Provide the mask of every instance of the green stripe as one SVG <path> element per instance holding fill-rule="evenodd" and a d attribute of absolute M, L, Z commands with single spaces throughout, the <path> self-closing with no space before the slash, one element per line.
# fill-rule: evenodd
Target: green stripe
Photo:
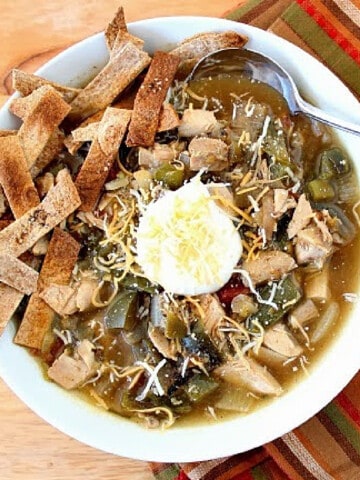
<path fill-rule="evenodd" d="M 269 471 L 266 469 L 266 463 L 264 466 L 262 463 L 252 468 L 251 469 L 251 474 L 254 480 L 269 480 L 269 475 L 265 472 Z"/>
<path fill-rule="evenodd" d="M 328 67 L 355 91 L 360 95 L 360 69 L 356 62 L 329 37 L 306 12 L 304 12 L 298 4 L 294 3 L 283 13 L 282 18 L 303 41 L 326 63 Z"/>
<path fill-rule="evenodd" d="M 168 464 L 165 469 L 158 473 L 154 475 L 155 479 L 158 480 L 175 480 L 178 476 L 181 470 L 178 464 Z"/>
<path fill-rule="evenodd" d="M 360 454 L 360 432 L 356 430 L 353 426 L 342 413 L 340 409 L 332 401 L 328 406 L 324 408 L 324 411 L 333 423 L 340 431 L 344 436 L 352 445 L 355 450 Z"/>
<path fill-rule="evenodd" d="M 250 1 L 246 2 L 244 6 L 237 8 L 230 13 L 226 16 L 227 19 L 236 21 L 240 21 L 242 16 L 246 14 L 256 7 L 263 2 L 261 1 L 263 0 L 248 0 Z"/>

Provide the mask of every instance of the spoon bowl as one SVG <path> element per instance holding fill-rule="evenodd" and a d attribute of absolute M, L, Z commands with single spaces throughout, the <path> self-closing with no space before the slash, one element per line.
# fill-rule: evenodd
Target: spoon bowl
<path fill-rule="evenodd" d="M 290 75 L 284 68 L 271 58 L 253 50 L 234 48 L 225 48 L 217 51 L 205 56 L 199 60 L 188 77 L 187 81 L 214 76 L 221 74 L 235 74 L 248 79 L 264 83 L 270 86 L 279 92 L 286 99 L 290 112 L 295 115 L 302 113 L 313 119 L 326 124 L 332 127 L 341 129 L 360 136 L 360 125 L 349 121 L 337 118 L 310 104 L 302 98 L 294 81 Z"/>

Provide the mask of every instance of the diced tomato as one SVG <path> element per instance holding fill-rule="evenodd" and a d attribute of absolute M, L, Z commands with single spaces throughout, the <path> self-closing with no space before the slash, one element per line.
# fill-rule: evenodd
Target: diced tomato
<path fill-rule="evenodd" d="M 242 282 L 241 278 L 238 276 L 233 276 L 226 285 L 225 285 L 217 292 L 217 296 L 218 296 L 221 303 L 225 304 L 229 304 L 237 295 L 242 294 L 246 294 L 250 293 L 249 288 L 245 286 Z"/>

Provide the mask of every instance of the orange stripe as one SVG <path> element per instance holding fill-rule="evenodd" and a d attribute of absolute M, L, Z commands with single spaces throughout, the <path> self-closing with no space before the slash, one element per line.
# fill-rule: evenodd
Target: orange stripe
<path fill-rule="evenodd" d="M 351 44 L 356 36 L 352 36 L 350 40 L 346 38 L 331 24 L 326 17 L 322 15 L 310 1 L 306 0 L 297 0 L 297 1 L 306 14 L 310 16 L 313 20 L 324 32 L 328 36 L 330 40 L 337 44 L 348 56 L 360 65 L 360 50 Z"/>
<path fill-rule="evenodd" d="M 292 480 L 304 480 L 304 476 L 297 471 L 294 467 L 292 463 L 289 462 L 285 456 L 284 452 L 281 452 L 278 448 L 280 448 L 282 440 L 279 439 L 271 443 L 265 445 L 265 447 L 268 452 L 272 457 L 278 465 L 288 476 Z"/>
<path fill-rule="evenodd" d="M 355 36 L 334 16 L 333 12 L 326 7 L 323 3 L 316 0 L 312 0 L 309 4 L 312 4 L 321 15 L 329 22 L 330 22 L 337 31 L 352 44 L 352 46 L 360 50 L 360 40 Z M 336 37 L 333 41 L 337 41 Z M 317 16 L 314 16 L 315 21 Z"/>

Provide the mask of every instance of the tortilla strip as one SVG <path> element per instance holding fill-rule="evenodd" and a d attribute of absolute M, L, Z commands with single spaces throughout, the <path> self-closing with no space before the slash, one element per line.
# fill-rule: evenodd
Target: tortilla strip
<path fill-rule="evenodd" d="M 15 218 L 19 218 L 31 208 L 35 207 L 41 202 L 36 188 L 33 182 L 30 174 L 27 168 L 27 162 L 20 144 L 18 136 L 0 137 L 0 183 L 3 188 L 13 214 Z"/>
<path fill-rule="evenodd" d="M 174 55 L 159 51 L 155 53 L 145 78 L 135 98 L 134 108 L 126 141 L 126 146 L 142 146 L 147 147 L 153 145 L 159 122 L 161 108 L 169 88 L 175 76 L 179 62 L 179 58 Z"/>
<path fill-rule="evenodd" d="M 205 55 L 220 49 L 227 48 L 236 47 L 240 48 L 244 46 L 248 39 L 248 38 L 233 31 L 227 31 L 223 32 L 209 32 L 197 34 L 182 41 L 176 48 L 171 51 L 171 54 L 177 55 L 181 61 L 192 59 L 199 59 Z"/>
<path fill-rule="evenodd" d="M 23 298 L 24 294 L 17 290 L 3 283 L 0 283 L 0 337 L 3 332 L 10 319 L 14 314 L 21 302 Z"/>
<path fill-rule="evenodd" d="M 138 49 L 132 42 L 127 42 L 122 47 L 110 60 L 108 63 L 99 73 L 79 94 L 71 103 L 72 109 L 68 117 L 71 122 L 79 123 L 94 113 L 110 105 L 115 98 L 137 77 L 140 72 L 149 65 L 151 59 L 147 53 Z"/>
<path fill-rule="evenodd" d="M 51 309 L 55 311 L 58 315 L 62 316 L 70 315 L 74 313 L 78 310 L 76 304 L 76 290 L 68 285 L 61 285 L 52 283 L 42 290 L 39 295 L 41 299 L 45 301 Z"/>
<path fill-rule="evenodd" d="M 12 69 L 12 85 L 15 90 L 19 91 L 21 95 L 25 97 L 31 94 L 35 90 L 42 86 L 47 85 L 53 87 L 56 91 L 60 93 L 63 99 L 68 103 L 69 103 L 77 96 L 81 89 L 69 87 L 53 82 L 33 74 L 28 73 L 17 69 Z"/>
<path fill-rule="evenodd" d="M 31 96 L 25 97 L 14 98 L 11 102 L 9 106 L 9 108 L 10 112 L 23 120 L 24 120 L 26 116 L 30 113 L 35 104 L 34 97 L 30 95 Z"/>
<path fill-rule="evenodd" d="M 6 228 L 0 232 L 0 251 L 17 257 L 32 247 L 39 239 L 50 231 L 63 220 L 80 206 L 81 202 L 79 195 L 68 171 L 65 168 L 58 173 L 55 186 L 51 188 L 47 195 L 39 205 L 29 210 L 21 217 L 12 223 Z"/>
<path fill-rule="evenodd" d="M 157 132 L 162 132 L 170 130 L 177 128 L 180 124 L 180 120 L 178 115 L 174 107 L 169 103 L 165 102 L 162 107 L 160 114 L 159 122 Z"/>
<path fill-rule="evenodd" d="M 68 150 L 74 156 L 83 143 L 93 141 L 96 137 L 99 124 L 104 111 L 100 111 L 88 118 L 83 122 L 66 137 L 64 141 L 64 144 Z M 160 118 L 157 132 L 164 132 L 178 127 L 180 123 L 180 119 L 173 106 L 167 102 L 163 104 L 160 113 Z M 113 108 L 122 108 L 122 102 L 119 102 L 113 105 Z M 125 109 L 131 109 L 128 104 Z"/>
<path fill-rule="evenodd" d="M 52 323 L 56 313 L 40 298 L 39 293 L 52 283 L 66 285 L 69 283 L 73 269 L 76 263 L 80 247 L 71 235 L 58 228 L 55 228 L 40 272 L 37 291 L 31 296 L 18 331 L 15 337 L 15 343 L 37 349 L 41 349 L 44 338 Z"/>
<path fill-rule="evenodd" d="M 34 102 L 30 112 L 25 117 L 24 121 L 19 130 L 18 135 L 27 160 L 28 168 L 31 168 L 43 150 L 55 130 L 66 116 L 70 110 L 70 106 L 64 101 L 59 93 L 51 86 L 43 86 L 36 90 L 28 97 L 29 101 Z"/>
<path fill-rule="evenodd" d="M 0 283 L 0 337 L 3 332 L 9 320 L 15 312 L 19 305 L 24 295 L 17 290 L 3 283 Z M 0 220 L 0 231 L 8 226 L 12 222 L 9 220 Z"/>
<path fill-rule="evenodd" d="M 93 141 L 97 136 L 100 123 L 100 121 L 95 122 L 91 123 L 83 127 L 80 127 L 72 131 L 71 137 L 74 142 L 78 142 L 83 143 L 89 141 Z"/>
<path fill-rule="evenodd" d="M 128 31 L 125 19 L 124 10 L 122 6 L 118 8 L 118 9 L 114 17 L 108 25 L 105 31 L 105 38 L 109 51 L 111 52 L 113 48 L 114 44 L 119 32 L 127 33 Z"/>
<path fill-rule="evenodd" d="M 0 254 L 0 281 L 24 294 L 29 295 L 35 291 L 36 289 L 39 273 L 17 258 L 7 254 Z"/>
<path fill-rule="evenodd" d="M 7 227 L 8 226 L 12 223 L 12 221 L 7 219 L 1 219 L 0 222 L 0 231 Z"/>
<path fill-rule="evenodd" d="M 35 162 L 30 169 L 30 173 L 32 178 L 36 178 L 49 163 L 56 157 L 60 154 L 64 147 L 64 142 L 65 136 L 63 132 L 57 127 L 50 137 L 45 146 L 38 157 Z"/>
<path fill-rule="evenodd" d="M 5 137 L 13 135 L 17 135 L 17 130 L 0 130 L 0 137 Z"/>
<path fill-rule="evenodd" d="M 130 42 L 139 49 L 142 50 L 145 42 L 141 39 L 135 36 L 134 36 L 127 32 L 119 31 L 119 32 L 115 40 L 112 51 L 110 53 L 110 58 L 111 58 L 122 48 L 124 44 Z"/>
<path fill-rule="evenodd" d="M 97 137 L 92 142 L 90 149 L 77 177 L 75 183 L 76 189 L 77 187 L 82 202 L 80 210 L 85 211 L 93 211 L 95 207 L 102 189 L 126 131 L 131 115 L 130 110 L 121 110 L 110 107 L 107 108 L 101 121 L 99 124 Z"/>

